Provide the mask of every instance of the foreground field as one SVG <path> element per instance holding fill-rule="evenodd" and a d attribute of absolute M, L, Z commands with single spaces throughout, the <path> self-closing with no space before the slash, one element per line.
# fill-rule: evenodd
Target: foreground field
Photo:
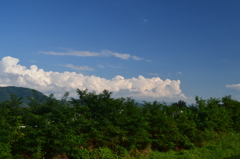
<path fill-rule="evenodd" d="M 149 159 L 240 159 L 240 134 L 238 133 L 230 133 L 224 135 L 217 139 L 217 140 L 206 143 L 206 145 L 200 148 L 194 148 L 190 150 L 186 150 L 176 151 L 171 150 L 167 152 L 163 152 L 153 151 L 149 148 L 143 151 L 133 150 L 132 150 L 121 156 L 114 154 L 114 152 L 107 148 L 102 148 L 96 149 L 93 151 L 86 151 L 79 156 L 76 156 L 76 158 L 95 159 Z"/>
<path fill-rule="evenodd" d="M 200 148 L 196 148 L 189 150 L 184 150 L 176 152 L 177 151 L 170 151 L 165 153 L 159 152 L 153 152 L 151 156 L 149 157 L 144 157 L 147 159 L 147 158 L 152 159 L 160 159 L 158 158 L 165 159 L 175 159 L 173 158 L 180 159 L 236 159 L 234 158 L 239 159 L 240 157 L 240 134 L 238 133 L 231 133 L 224 135 L 215 141 L 212 141 L 208 143 L 204 146 Z"/>
<path fill-rule="evenodd" d="M 128 152 L 127 152 L 121 156 L 114 154 L 114 152 L 107 148 L 102 148 L 96 149 L 92 151 L 86 151 L 79 156 L 76 156 L 76 158 L 95 159 L 240 159 L 240 134 L 238 133 L 230 133 L 221 136 L 217 140 L 206 143 L 203 147 L 199 148 L 194 148 L 190 150 L 185 150 L 175 151 L 171 150 L 167 152 L 152 151 L 151 148 L 150 148 L 143 150 L 137 151 L 139 150 L 132 150 Z"/>

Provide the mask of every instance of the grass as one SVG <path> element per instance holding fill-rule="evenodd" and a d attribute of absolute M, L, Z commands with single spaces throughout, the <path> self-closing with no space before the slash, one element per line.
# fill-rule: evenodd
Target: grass
<path fill-rule="evenodd" d="M 107 148 L 103 148 L 95 149 L 94 151 L 90 152 L 86 150 L 86 156 L 82 156 L 84 154 L 80 153 L 81 157 L 77 155 L 77 158 L 82 159 L 82 158 L 97 159 L 240 159 L 240 133 L 229 133 L 224 135 L 223 135 L 217 139 L 216 140 L 205 143 L 203 147 L 196 147 L 192 149 L 188 150 L 174 151 L 173 150 L 166 152 L 152 151 L 150 147 L 148 147 L 144 150 L 139 151 L 135 149 L 128 152 L 125 152 L 122 157 L 118 156 L 111 151 L 111 150 Z"/>
<path fill-rule="evenodd" d="M 240 159 L 240 133 L 229 133 L 222 136 L 214 141 L 210 141 L 204 145 L 205 146 L 199 148 L 197 147 L 193 149 L 189 150 L 174 151 L 172 150 L 167 152 L 163 152 L 153 151 L 149 150 L 149 153 L 145 154 L 140 152 L 135 153 L 134 155 L 126 154 L 126 156 L 121 158 L 122 159 L 132 159 L 136 158 L 141 159 Z"/>

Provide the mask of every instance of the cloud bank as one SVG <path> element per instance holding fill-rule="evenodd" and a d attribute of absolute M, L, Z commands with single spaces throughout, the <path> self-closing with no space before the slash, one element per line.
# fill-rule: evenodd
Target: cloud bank
<path fill-rule="evenodd" d="M 65 56 L 75 56 L 88 57 L 92 57 L 96 56 L 105 57 L 114 56 L 118 58 L 126 60 L 131 59 L 139 61 L 140 60 L 144 60 L 146 59 L 143 58 L 128 54 L 119 53 L 117 52 L 113 52 L 108 50 L 104 50 L 100 52 L 81 51 L 74 51 L 76 50 L 61 48 L 68 51 L 66 52 L 62 52 L 46 51 L 39 51 L 39 53 L 52 55 Z M 147 61 L 149 61 L 150 60 L 146 60 Z"/>
<path fill-rule="evenodd" d="M 28 68 L 19 64 L 19 59 L 8 56 L 3 58 L 0 62 L 0 86 L 16 86 L 32 88 L 40 91 L 47 95 L 54 92 L 55 97 L 60 98 L 66 91 L 70 92 L 70 97 L 76 97 L 76 89 L 86 89 L 99 93 L 106 89 L 113 92 L 113 97 L 131 97 L 135 99 L 143 101 L 144 100 L 173 101 L 181 99 L 185 100 L 187 98 L 182 92 L 180 88 L 180 80 L 171 80 L 169 79 L 163 80 L 158 77 L 150 78 L 146 78 L 140 75 L 136 78 L 132 78 L 126 79 L 122 76 L 118 75 L 111 79 L 107 79 L 95 76 L 86 76 L 82 74 L 78 74 L 75 72 L 62 72 L 64 73 L 48 71 L 48 72 L 38 68 L 36 65 L 33 65 Z"/>
<path fill-rule="evenodd" d="M 226 87 L 231 89 L 235 89 L 239 91 L 240 91 L 240 84 L 234 84 L 230 85 L 226 85 Z"/>

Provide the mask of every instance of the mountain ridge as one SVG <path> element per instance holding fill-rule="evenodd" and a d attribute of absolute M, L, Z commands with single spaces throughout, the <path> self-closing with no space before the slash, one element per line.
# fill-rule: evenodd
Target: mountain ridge
<path fill-rule="evenodd" d="M 39 91 L 38 91 L 34 89 L 23 87 L 10 86 L 6 86 L 4 87 L 0 87 L 0 102 L 3 102 L 7 100 L 11 101 L 11 95 L 13 94 L 17 95 L 18 98 L 23 97 L 22 101 L 25 103 L 27 103 L 29 101 L 28 98 L 34 97 L 36 96 L 40 98 L 44 97 L 45 95 Z"/>

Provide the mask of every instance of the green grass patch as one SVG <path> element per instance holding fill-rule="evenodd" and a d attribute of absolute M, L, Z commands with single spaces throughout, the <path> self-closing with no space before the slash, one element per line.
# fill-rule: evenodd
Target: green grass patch
<path fill-rule="evenodd" d="M 240 133 L 230 133 L 223 135 L 214 141 L 210 141 L 204 146 L 200 148 L 196 148 L 189 150 L 176 151 L 160 152 L 152 152 L 150 157 L 144 157 L 147 159 L 160 159 L 158 158 L 165 159 L 233 159 L 230 157 L 236 158 L 240 158 Z"/>

